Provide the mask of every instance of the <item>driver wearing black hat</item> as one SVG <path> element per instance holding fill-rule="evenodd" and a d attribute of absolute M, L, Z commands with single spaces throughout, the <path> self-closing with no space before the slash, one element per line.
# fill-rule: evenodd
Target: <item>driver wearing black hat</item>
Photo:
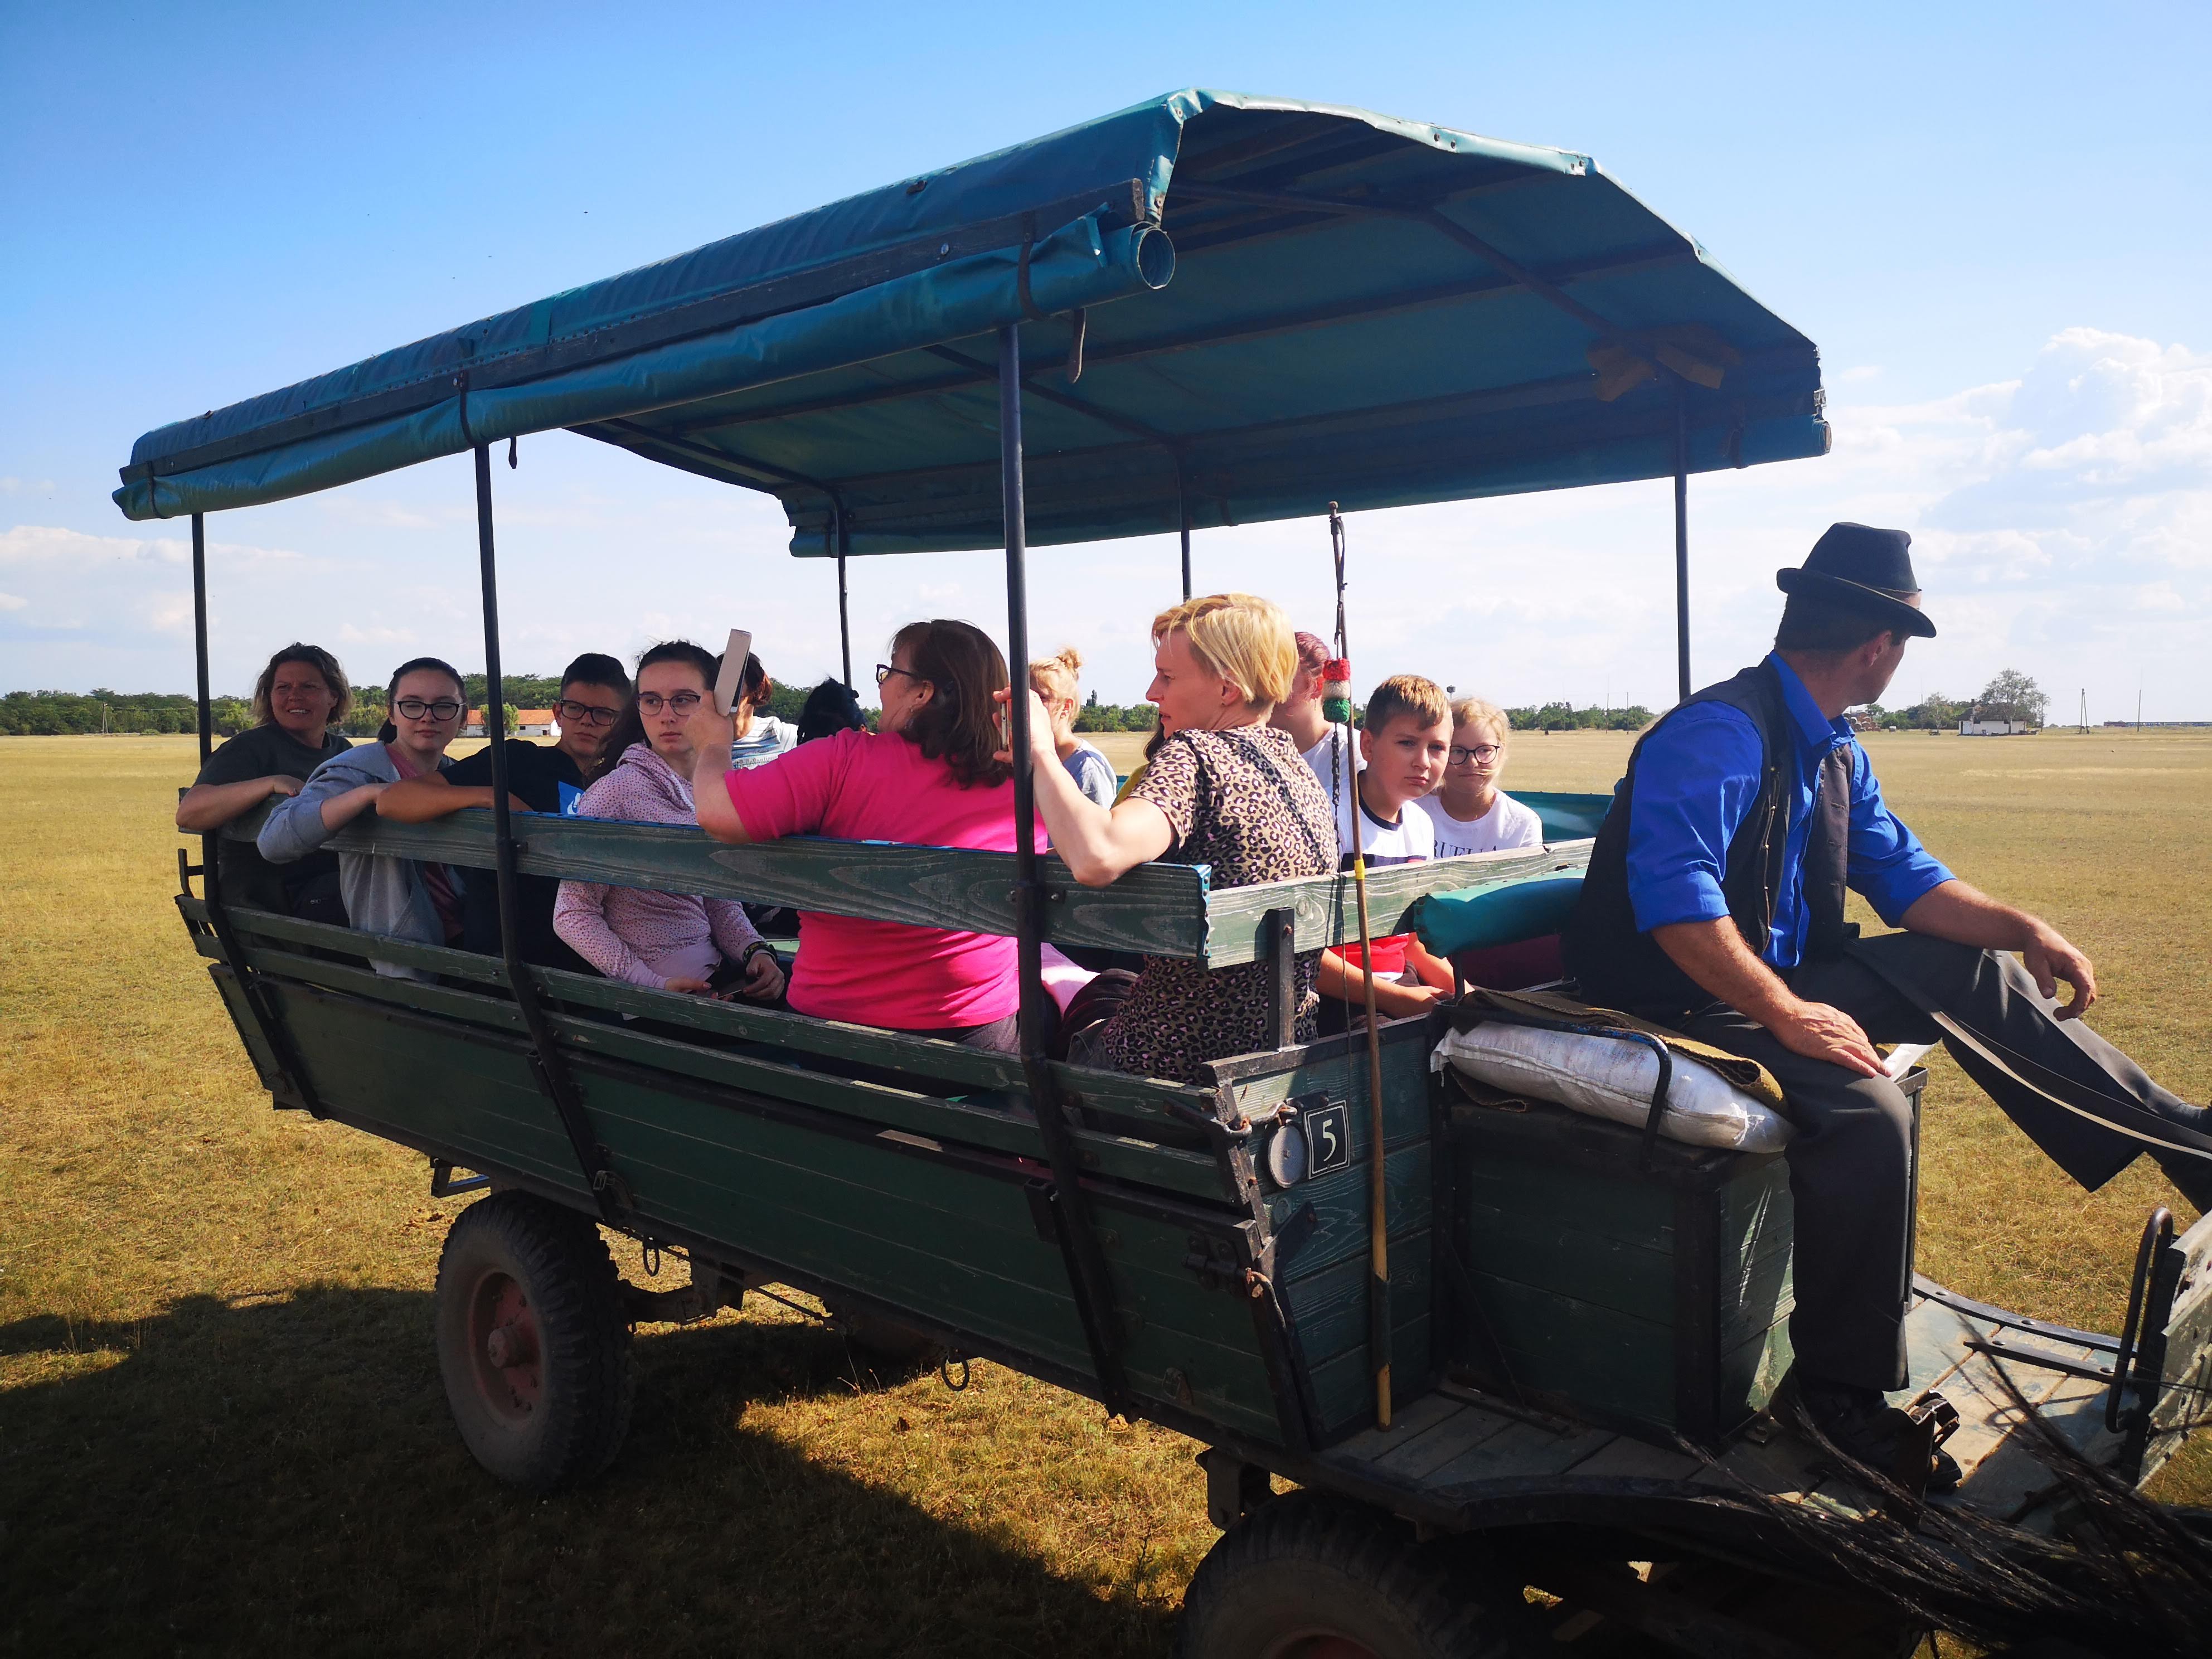
<path fill-rule="evenodd" d="M 2200 1211 L 2212 1205 L 2212 1124 L 2080 1021 L 2097 997 L 2092 963 L 2045 921 L 1981 894 L 1935 860 L 1888 808 L 1844 710 L 1878 699 L 1895 674 L 1908 640 L 1936 634 L 1921 607 L 1905 532 L 1839 522 L 1821 537 L 1802 568 L 1777 573 L 1787 600 L 1773 652 L 1755 666 L 1692 696 L 1639 740 L 1596 842 L 1566 952 L 1585 1000 L 1632 1012 L 1762 1062 L 1783 1085 L 1796 1135 L 1788 1154 L 1795 1212 L 1792 1408 L 1842 1447 L 1915 1490 L 1955 1485 L 1958 1468 L 1883 1392 L 1904 1387 L 1911 1218 L 1911 1110 L 1873 1044 L 1942 1041 L 1964 1071 L 2071 1176 L 2094 1190 L 2148 1149 Z M 1845 889 L 1858 891 L 1896 932 L 1864 939 L 1844 920 Z"/>

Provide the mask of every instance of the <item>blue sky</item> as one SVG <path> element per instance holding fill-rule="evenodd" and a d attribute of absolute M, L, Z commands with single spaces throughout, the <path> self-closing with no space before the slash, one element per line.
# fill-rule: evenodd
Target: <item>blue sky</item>
<path fill-rule="evenodd" d="M 1869 5 L 1808 20 L 1802 8 L 1247 6 L 988 7 L 35 7 L 0 4 L 0 688 L 181 690 L 191 684 L 189 581 L 180 526 L 126 525 L 106 496 L 142 430 L 818 203 L 1193 83 L 1346 102 L 1590 154 L 1821 345 L 1838 441 L 1832 456 L 1692 483 L 1699 678 L 1755 655 L 1779 604 L 1771 577 L 1837 517 L 1908 527 L 1942 638 L 1913 648 L 1898 689 L 1966 693 L 2008 665 L 2106 717 L 2212 718 L 2212 190 L 2202 66 L 2212 58 L 2212 8 Z M 1410 668 L 1504 700 L 1668 701 L 1672 688 L 1668 498 L 1663 483 L 1357 517 L 1352 623 L 1361 677 Z M 750 623 L 773 672 L 795 680 L 835 667 L 834 586 L 823 565 L 788 560 L 774 504 L 550 434 L 501 483 L 509 665 L 550 670 L 572 653 Z M 420 649 L 479 662 L 468 469 L 461 459 L 212 521 L 216 682 L 239 688 L 272 646 L 298 635 L 327 642 L 365 679 Z M 1176 586 L 1172 544 L 1150 540 L 1037 556 L 1031 625 L 1039 646 L 1078 643 L 1107 700 L 1134 700 L 1146 678 L 1145 621 Z M 854 572 L 856 659 L 917 613 L 1004 620 L 992 557 L 863 561 Z M 1317 524 L 1202 533 L 1199 584 L 1271 592 L 1315 627 L 1326 617 L 1327 543 Z"/>

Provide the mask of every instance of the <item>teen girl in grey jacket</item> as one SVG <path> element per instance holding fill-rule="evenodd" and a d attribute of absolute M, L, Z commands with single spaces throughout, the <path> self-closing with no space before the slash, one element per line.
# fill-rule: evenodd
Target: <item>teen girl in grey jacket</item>
<path fill-rule="evenodd" d="M 380 742 L 362 744 L 320 764 L 295 795 L 279 800 L 257 836 L 258 849 L 271 863 L 289 863 L 319 848 L 340 829 L 368 809 L 391 782 L 448 766 L 442 751 L 459 731 L 464 709 L 459 675 L 437 659 L 420 659 L 402 667 L 387 691 L 387 722 Z M 342 896 L 350 925 L 357 930 L 436 945 L 447 943 L 447 930 L 431 888 L 434 882 L 457 892 L 459 880 L 447 866 L 389 856 L 340 852 L 338 866 Z M 374 969 L 385 976 L 434 980 L 427 971 L 373 960 Z"/>

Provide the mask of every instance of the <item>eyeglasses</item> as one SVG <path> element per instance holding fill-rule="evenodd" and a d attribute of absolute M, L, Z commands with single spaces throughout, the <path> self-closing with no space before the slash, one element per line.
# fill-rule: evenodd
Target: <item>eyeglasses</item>
<path fill-rule="evenodd" d="M 452 699 L 442 699 L 432 702 L 410 697 L 397 700 L 392 707 L 402 717 L 412 720 L 422 719 L 426 714 L 441 722 L 455 719 L 462 711 L 462 704 Z"/>
<path fill-rule="evenodd" d="M 671 710 L 679 715 L 689 715 L 703 700 L 702 694 L 687 691 L 680 691 L 664 698 L 659 694 L 641 691 L 635 697 L 636 705 L 642 713 L 650 715 L 659 714 L 665 704 Z"/>
<path fill-rule="evenodd" d="M 1479 764 L 1488 765 L 1502 752 L 1502 745 L 1482 744 L 1471 747 L 1451 746 L 1449 750 L 1448 762 L 1453 765 Z"/>
<path fill-rule="evenodd" d="M 555 710 L 564 723 L 605 727 L 611 726 L 619 717 L 621 711 L 615 708 L 591 705 L 575 700 L 562 698 L 556 701 Z"/>
<path fill-rule="evenodd" d="M 896 674 L 926 684 L 931 683 L 927 677 L 912 671 L 887 664 L 880 663 L 875 665 L 874 677 L 876 684 L 880 688 L 885 684 L 890 676 Z"/>

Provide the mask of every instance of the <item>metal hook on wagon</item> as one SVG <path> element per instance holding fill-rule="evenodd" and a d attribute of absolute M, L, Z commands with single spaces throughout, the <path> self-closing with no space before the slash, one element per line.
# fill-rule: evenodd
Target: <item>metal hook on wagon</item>
<path fill-rule="evenodd" d="M 657 1278 L 661 1269 L 661 1249 L 658 1242 L 651 1239 L 641 1239 L 640 1243 L 641 1265 L 647 1277 Z"/>
<path fill-rule="evenodd" d="M 965 1391 L 969 1385 L 970 1375 L 969 1361 L 966 1356 L 956 1356 L 947 1353 L 940 1361 L 940 1379 L 948 1390 L 955 1393 Z M 951 1379 L 951 1368 L 956 1362 L 961 1366 L 960 1381 L 956 1383 Z"/>
<path fill-rule="evenodd" d="M 511 434 L 507 461 L 511 470 L 519 468 L 518 436 Z"/>

